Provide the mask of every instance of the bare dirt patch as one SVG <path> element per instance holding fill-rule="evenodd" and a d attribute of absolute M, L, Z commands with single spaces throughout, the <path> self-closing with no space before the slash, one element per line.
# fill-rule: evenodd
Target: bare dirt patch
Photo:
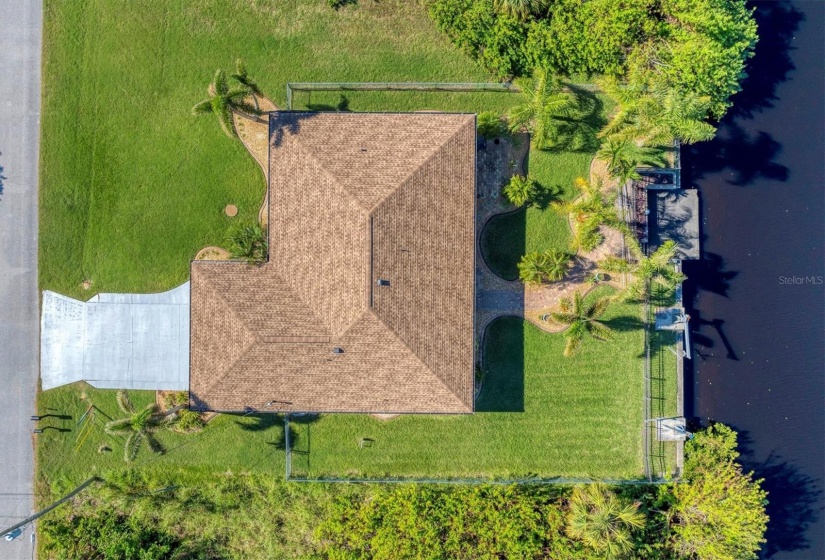
<path fill-rule="evenodd" d="M 208 260 L 215 261 L 230 260 L 230 253 L 226 250 L 220 247 L 214 246 L 209 246 L 200 250 L 195 256 L 195 260 Z"/>

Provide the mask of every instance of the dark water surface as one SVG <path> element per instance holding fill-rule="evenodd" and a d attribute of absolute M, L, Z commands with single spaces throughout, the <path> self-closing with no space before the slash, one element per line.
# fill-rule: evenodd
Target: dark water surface
<path fill-rule="evenodd" d="M 686 267 L 692 285 L 687 288 L 694 347 L 693 371 L 686 374 L 686 415 L 697 417 L 705 425 L 710 419 L 730 424 L 742 434 L 744 459 L 765 481 L 770 494 L 768 541 L 763 552 L 764 558 L 825 559 L 825 519 L 823 512 L 825 478 L 825 194 L 825 2 L 784 2 L 756 3 L 760 39 L 742 92 L 734 97 L 735 107 L 722 123 L 717 140 L 683 150 L 684 181 L 700 188 L 703 218 L 703 262 Z"/>

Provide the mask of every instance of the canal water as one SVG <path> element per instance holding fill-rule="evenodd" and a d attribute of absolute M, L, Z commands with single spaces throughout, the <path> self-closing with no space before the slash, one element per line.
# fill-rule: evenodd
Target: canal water
<path fill-rule="evenodd" d="M 717 140 L 683 149 L 683 183 L 699 187 L 702 204 L 703 261 L 685 266 L 691 282 L 685 287 L 693 337 L 694 358 L 686 375 L 686 414 L 704 424 L 714 420 L 729 424 L 740 432 L 744 461 L 766 482 L 771 520 L 762 557 L 782 559 L 825 559 L 825 378 L 825 37 L 825 3 L 818 1 L 786 3 L 771 1 L 755 4 L 760 37 L 743 91 L 734 97 L 735 107 L 720 125 Z"/>

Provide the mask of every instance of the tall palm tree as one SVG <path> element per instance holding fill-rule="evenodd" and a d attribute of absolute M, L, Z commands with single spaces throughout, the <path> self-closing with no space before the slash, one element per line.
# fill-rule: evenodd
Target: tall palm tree
<path fill-rule="evenodd" d="M 636 179 L 640 177 L 636 169 L 641 165 L 656 166 L 662 166 L 666 163 L 661 151 L 644 145 L 640 145 L 634 140 L 616 135 L 607 138 L 596 153 L 596 157 L 606 163 L 610 174 L 622 184 L 631 179 Z"/>
<path fill-rule="evenodd" d="M 600 136 L 616 135 L 631 140 L 639 140 L 647 144 L 668 144 L 675 138 L 686 144 L 712 139 L 717 129 L 705 121 L 710 107 L 710 98 L 690 92 L 681 92 L 665 85 L 642 83 L 634 83 L 622 84 L 613 78 L 600 80 L 600 88 L 616 102 L 617 108 L 610 120 L 601 131 Z"/>
<path fill-rule="evenodd" d="M 568 326 L 564 333 L 566 344 L 564 351 L 564 357 L 570 357 L 577 353 L 586 334 L 597 340 L 603 341 L 610 340 L 613 336 L 613 331 L 600 320 L 611 302 L 611 297 L 601 297 L 586 304 L 580 292 L 576 292 L 573 298 L 563 298 L 560 302 L 558 311 L 549 314 L 554 321 Z"/>
<path fill-rule="evenodd" d="M 591 183 L 580 177 L 574 180 L 574 185 L 581 194 L 575 199 L 569 202 L 553 204 L 555 208 L 562 213 L 571 215 L 574 226 L 573 250 L 591 251 L 602 243 L 603 237 L 599 231 L 600 225 L 608 225 L 614 227 L 620 227 L 620 222 L 616 209 L 616 200 L 618 196 L 618 192 L 614 190 L 608 193 L 604 193 L 600 182 Z"/>
<path fill-rule="evenodd" d="M 686 277 L 676 270 L 673 260 L 676 255 L 677 247 L 675 241 L 669 240 L 660 246 L 649 256 L 644 254 L 635 239 L 629 238 L 627 244 L 635 259 L 631 260 L 610 256 L 600 262 L 599 267 L 607 272 L 626 273 L 632 274 L 632 279 L 625 290 L 623 297 L 630 301 L 643 301 L 649 297 L 651 283 L 659 284 L 667 294 L 672 294 L 676 287 L 684 281 Z"/>
<path fill-rule="evenodd" d="M 161 412 L 157 404 L 151 403 L 138 412 L 126 394 L 123 390 L 117 392 L 117 403 L 122 412 L 129 417 L 110 421 L 103 427 L 106 433 L 112 435 L 128 435 L 124 447 L 124 461 L 131 462 L 135 457 L 144 441 L 154 453 L 163 453 L 163 448 L 154 436 L 154 432 L 162 428 L 171 427 L 174 419 Z"/>
<path fill-rule="evenodd" d="M 209 97 L 196 104 L 192 109 L 193 115 L 211 113 L 216 116 L 222 129 L 226 135 L 231 137 L 236 134 L 232 116 L 234 111 L 255 115 L 260 115 L 259 109 L 245 101 L 245 98 L 251 94 L 251 90 L 245 85 L 229 88 L 225 72 L 218 68 L 207 90 Z"/>
<path fill-rule="evenodd" d="M 236 61 L 236 72 L 231 75 L 231 77 L 244 86 L 254 95 L 259 97 L 263 95 L 256 81 L 249 76 L 245 64 L 242 59 L 238 58 Z"/>
<path fill-rule="evenodd" d="M 545 5 L 545 0 L 493 0 L 494 9 L 499 13 L 512 16 L 520 21 L 524 21 L 532 14 L 537 14 Z"/>
<path fill-rule="evenodd" d="M 573 113 L 575 105 L 572 95 L 562 91 L 559 83 L 546 69 L 537 68 L 534 72 L 531 86 L 528 92 L 528 99 L 524 104 L 514 107 L 509 114 L 511 130 L 515 132 L 525 128 L 531 133 L 533 146 L 538 149 L 544 149 L 552 147 L 558 140 L 560 119 L 569 116 Z"/>
<path fill-rule="evenodd" d="M 638 509 L 638 503 L 626 503 L 600 483 L 576 486 L 570 499 L 566 531 L 570 537 L 580 540 L 588 547 L 607 558 L 615 558 L 629 552 L 632 548 L 631 530 L 645 526 L 645 517 Z"/>

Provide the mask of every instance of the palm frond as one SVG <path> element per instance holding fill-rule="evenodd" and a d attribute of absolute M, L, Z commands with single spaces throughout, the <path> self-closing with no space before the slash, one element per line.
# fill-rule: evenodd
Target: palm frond
<path fill-rule="evenodd" d="M 225 103 L 216 114 L 221 128 L 228 137 L 234 137 L 236 133 L 231 111 Z"/>
<path fill-rule="evenodd" d="M 129 398 L 127 392 L 124 390 L 119 390 L 116 395 L 116 401 L 119 407 L 124 413 L 129 414 L 133 414 L 135 411 L 134 405 Z"/>
<path fill-rule="evenodd" d="M 191 111 L 193 115 L 196 115 L 210 113 L 213 111 L 212 99 L 204 99 L 192 107 Z"/>
<path fill-rule="evenodd" d="M 586 318 L 592 320 L 600 318 L 605 313 L 611 302 L 611 297 L 606 296 L 597 299 L 587 306 L 583 313 Z"/>
<path fill-rule="evenodd" d="M 563 353 L 564 357 L 571 357 L 578 353 L 582 343 L 585 329 L 581 323 L 573 323 L 564 333 L 566 340 L 566 344 Z"/>
<path fill-rule="evenodd" d="M 610 255 L 598 262 L 598 267 L 603 270 L 608 272 L 623 273 L 629 272 L 630 268 L 631 268 L 629 262 L 625 259 Z"/>
<path fill-rule="evenodd" d="M 559 312 L 552 312 L 549 314 L 552 319 L 558 323 L 568 325 L 572 324 L 580 318 L 576 315 L 571 313 Z"/>
<path fill-rule="evenodd" d="M 225 72 L 221 69 L 217 69 L 213 78 L 212 84 L 215 94 L 220 95 L 226 95 L 228 91 L 228 85 L 226 76 Z"/>
<path fill-rule="evenodd" d="M 104 425 L 104 432 L 110 435 L 124 435 L 133 432 L 131 418 L 124 418 L 122 419 L 113 420 Z"/>
<path fill-rule="evenodd" d="M 133 431 L 127 439 L 124 446 L 124 459 L 126 462 L 130 462 L 134 460 L 144 439 L 144 433 L 139 431 Z"/>
<path fill-rule="evenodd" d="M 598 340 L 604 341 L 611 340 L 614 336 L 614 331 L 604 324 L 598 321 L 587 321 L 586 327 L 591 336 Z"/>

